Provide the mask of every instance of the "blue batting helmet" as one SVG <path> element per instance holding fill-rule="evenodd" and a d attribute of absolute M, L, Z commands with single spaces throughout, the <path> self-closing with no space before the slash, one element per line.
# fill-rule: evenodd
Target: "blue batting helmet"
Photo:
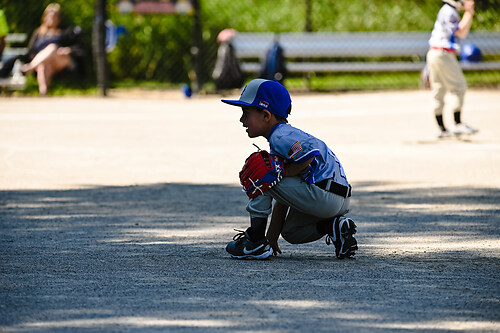
<path fill-rule="evenodd" d="M 472 43 L 468 43 L 463 45 L 461 50 L 460 57 L 461 61 L 464 62 L 480 62 L 482 59 L 482 55 L 480 50 L 477 46 Z"/>

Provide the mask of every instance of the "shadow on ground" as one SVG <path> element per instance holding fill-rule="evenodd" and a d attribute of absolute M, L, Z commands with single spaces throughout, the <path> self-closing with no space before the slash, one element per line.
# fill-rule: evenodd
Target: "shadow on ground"
<path fill-rule="evenodd" d="M 462 331 L 495 331 L 500 328 L 499 237 L 500 190 L 495 188 L 425 188 L 396 184 L 358 183 L 355 187 L 352 215 L 358 225 L 360 250 L 356 260 L 335 260 L 332 249 L 321 241 L 294 247 L 281 240 L 284 255 L 264 261 L 232 261 L 223 250 L 234 233 L 233 228 L 245 228 L 248 224 L 245 210 L 246 198 L 239 187 L 224 185 L 164 184 L 124 187 L 100 187 L 77 190 L 53 191 L 0 191 L 0 330 L 11 331 L 150 331 L 332 331 L 379 332 L 412 330 L 429 332 Z"/>

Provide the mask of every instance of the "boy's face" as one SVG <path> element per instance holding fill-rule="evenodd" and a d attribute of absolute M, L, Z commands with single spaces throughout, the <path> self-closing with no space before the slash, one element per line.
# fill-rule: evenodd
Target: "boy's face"
<path fill-rule="evenodd" d="M 268 134 L 269 120 L 271 116 L 269 112 L 261 110 L 256 107 L 247 107 L 243 106 L 242 109 L 242 116 L 240 119 L 240 121 L 246 129 L 246 131 L 249 137 L 252 138 L 260 136 L 265 136 Z"/>

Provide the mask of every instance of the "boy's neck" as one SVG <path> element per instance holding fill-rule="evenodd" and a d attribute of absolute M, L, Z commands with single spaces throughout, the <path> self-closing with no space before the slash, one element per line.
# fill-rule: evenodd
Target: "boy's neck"
<path fill-rule="evenodd" d="M 271 123 L 270 125 L 271 125 L 269 130 L 265 137 L 266 137 L 267 140 L 269 140 L 270 136 L 274 131 L 279 124 L 283 124 L 287 122 L 281 121 L 277 121 L 276 119 L 276 121 Z"/>

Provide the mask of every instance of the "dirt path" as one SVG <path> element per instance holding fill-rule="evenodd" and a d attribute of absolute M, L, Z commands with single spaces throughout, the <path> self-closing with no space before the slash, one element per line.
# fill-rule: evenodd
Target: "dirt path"
<path fill-rule="evenodd" d="M 245 198 L 237 183 L 237 174 L 245 157 L 253 150 L 252 141 L 265 148 L 265 140 L 249 140 L 239 122 L 239 111 L 221 103 L 216 96 L 184 99 L 177 93 L 142 97 L 132 94 L 107 98 L 0 98 L 0 331 L 90 331 L 191 332 L 232 331 L 286 332 L 323 331 L 376 332 L 500 332 L 500 207 L 500 94 L 496 91 L 469 91 L 463 119 L 481 129 L 478 135 L 466 140 L 436 140 L 428 91 L 305 95 L 293 96 L 291 123 L 325 140 L 341 159 L 354 188 L 352 217 L 358 225 L 360 250 L 356 260 L 335 260 L 332 249 L 321 241 L 296 247 L 280 240 L 284 255 L 263 262 L 230 260 L 223 249 L 234 233 L 233 228 L 246 228 Z"/>

